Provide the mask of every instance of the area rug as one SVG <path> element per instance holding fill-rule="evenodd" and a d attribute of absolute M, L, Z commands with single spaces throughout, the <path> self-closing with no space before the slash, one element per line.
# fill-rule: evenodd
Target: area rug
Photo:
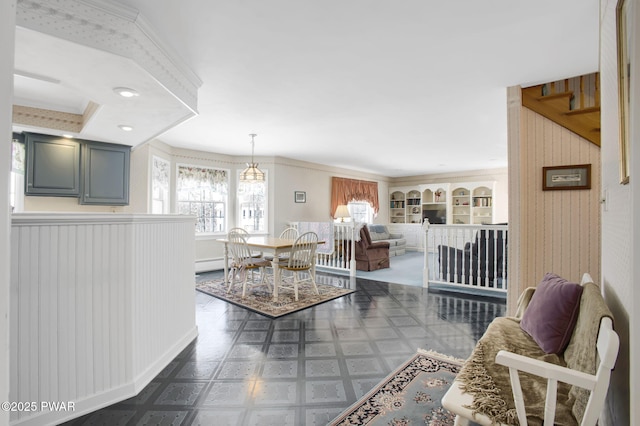
<path fill-rule="evenodd" d="M 330 423 L 330 426 L 372 425 L 396 426 L 431 425 L 429 426 L 453 425 L 456 416 L 441 407 L 441 400 L 461 368 L 463 361 L 431 351 L 418 350 L 416 354 Z"/>
<path fill-rule="evenodd" d="M 247 288 L 246 298 L 242 299 L 242 284 L 236 284 L 232 292 L 228 293 L 226 285 L 221 278 L 214 280 L 204 281 L 196 284 L 196 289 L 202 292 L 250 310 L 271 318 L 276 318 L 320 304 L 349 294 L 356 291 L 325 284 L 317 284 L 319 295 L 316 294 L 311 283 L 300 283 L 299 288 L 299 300 L 295 301 L 293 290 L 280 290 L 278 301 L 273 301 L 273 296 L 266 285 Z"/>

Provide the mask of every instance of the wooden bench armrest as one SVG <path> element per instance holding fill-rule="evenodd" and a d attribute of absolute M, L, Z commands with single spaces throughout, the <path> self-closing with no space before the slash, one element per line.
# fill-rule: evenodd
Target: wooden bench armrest
<path fill-rule="evenodd" d="M 595 376 L 565 367 L 502 350 L 496 355 L 496 363 L 524 372 L 542 377 L 546 379 L 551 379 L 590 390 L 594 387 L 596 380 Z"/>
<path fill-rule="evenodd" d="M 502 350 L 496 356 L 496 363 L 509 367 L 509 371 L 515 405 L 519 421 L 521 425 L 527 425 L 527 420 L 523 394 L 519 378 L 519 371 L 539 376 L 547 379 L 547 389 L 545 401 L 544 420 L 544 424 L 554 424 L 556 406 L 558 381 L 564 382 L 591 390 L 596 386 L 596 376 L 591 375 L 564 367 Z"/>

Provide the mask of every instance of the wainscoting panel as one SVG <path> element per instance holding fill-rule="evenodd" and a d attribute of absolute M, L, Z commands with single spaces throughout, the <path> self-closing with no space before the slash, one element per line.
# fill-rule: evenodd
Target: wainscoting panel
<path fill-rule="evenodd" d="M 196 335 L 194 293 L 194 227 L 192 218 L 183 216 L 63 214 L 19 214 L 13 216 L 11 243 L 11 306 L 10 401 L 36 401 L 39 410 L 11 413 L 11 425 L 52 424 L 75 417 L 136 394 L 176 356 Z M 72 412 L 41 410 L 40 404 L 47 401 L 73 403 L 76 409 Z"/>
<path fill-rule="evenodd" d="M 510 276 L 519 288 L 513 288 L 509 298 L 510 314 L 515 299 L 525 287 L 537 285 L 546 272 L 554 272 L 574 282 L 580 282 L 582 273 L 589 272 L 598 284 L 601 276 L 600 255 L 600 148 L 568 130 L 522 106 L 519 116 L 520 128 L 511 145 L 510 164 L 510 200 L 519 206 L 512 212 L 509 247 L 514 256 L 510 257 Z M 542 191 L 542 167 L 547 166 L 576 165 L 591 164 L 591 189 L 580 190 Z"/>

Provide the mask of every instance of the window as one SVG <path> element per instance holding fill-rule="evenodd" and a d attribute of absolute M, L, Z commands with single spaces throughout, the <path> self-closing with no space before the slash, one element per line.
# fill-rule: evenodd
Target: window
<path fill-rule="evenodd" d="M 176 186 L 177 202 L 177 210 L 179 214 L 193 215 L 197 217 L 196 228 L 196 233 L 205 233 L 226 232 L 227 226 L 226 220 L 229 186 L 228 171 L 211 168 L 196 166 L 178 165 Z"/>
<path fill-rule="evenodd" d="M 154 156 L 152 158 L 152 177 L 151 200 L 151 213 L 156 214 L 169 214 L 169 196 L 170 174 L 170 162 L 158 157 Z"/>
<path fill-rule="evenodd" d="M 238 218 L 237 222 L 239 226 L 250 232 L 267 232 L 266 220 L 267 202 L 267 181 L 263 182 L 246 183 L 238 182 Z"/>
<path fill-rule="evenodd" d="M 331 200 L 331 205 L 329 214 L 333 217 L 339 205 L 348 205 L 352 202 L 367 202 L 371 205 L 372 213 L 371 218 L 375 216 L 379 212 L 378 184 L 377 182 L 357 180 L 337 177 L 332 177 Z"/>
<path fill-rule="evenodd" d="M 369 202 L 363 201 L 351 201 L 347 206 L 351 217 L 351 221 L 355 222 L 372 223 L 373 219 L 373 210 Z"/>

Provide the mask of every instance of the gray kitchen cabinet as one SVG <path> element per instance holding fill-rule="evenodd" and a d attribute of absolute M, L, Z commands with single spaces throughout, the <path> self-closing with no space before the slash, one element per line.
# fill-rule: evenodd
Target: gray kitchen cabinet
<path fill-rule="evenodd" d="M 26 153 L 25 186 L 25 195 L 59 196 L 78 197 L 80 193 L 80 162 L 81 144 L 76 141 L 55 136 L 25 133 Z"/>
<path fill-rule="evenodd" d="M 82 188 L 80 200 L 80 204 L 109 205 L 127 205 L 129 201 L 129 180 L 130 158 L 130 147 L 121 145 L 92 142 L 86 142 L 83 148 Z"/>
<path fill-rule="evenodd" d="M 26 154 L 26 164 L 25 195 L 56 196 L 77 197 L 80 204 L 99 205 L 127 205 L 129 201 L 130 146 L 77 139 L 67 139 L 62 137 L 25 132 Z"/>

